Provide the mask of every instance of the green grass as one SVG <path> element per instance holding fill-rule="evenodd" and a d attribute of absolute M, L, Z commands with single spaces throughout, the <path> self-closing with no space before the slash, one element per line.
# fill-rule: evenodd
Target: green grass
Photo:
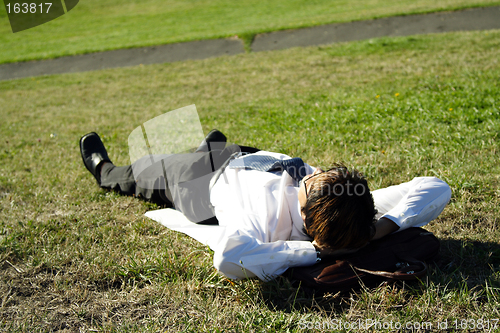
<path fill-rule="evenodd" d="M 83 0 L 67 14 L 50 22 L 34 28 L 13 34 L 9 24 L 5 8 L 0 5 L 0 44 L 2 48 L 0 55 L 0 63 L 41 59 L 115 49 L 154 45 L 184 41 L 225 37 L 237 35 L 247 43 L 258 33 L 283 29 L 313 26 L 328 23 L 370 19 L 380 17 L 456 9 L 479 6 L 500 5 L 499 0 L 411 0 L 398 1 L 392 0 L 334 1 L 277 0 L 261 1 L 256 0 L 240 2 L 225 0 L 201 0 L 179 1 L 149 0 L 145 1 L 129 0 Z"/>
<path fill-rule="evenodd" d="M 245 54 L 206 60 L 32 78 L 0 82 L 0 254 L 0 329 L 17 332 L 98 330 L 107 332 L 302 331 L 303 325 L 324 325 L 326 320 L 370 320 L 436 324 L 447 320 L 450 329 L 454 320 L 500 319 L 500 231 L 497 224 L 500 216 L 500 175 L 498 143 L 500 128 L 500 31 L 487 31 L 373 40 L 329 46 Z M 373 189 L 405 181 L 417 176 L 436 175 L 451 184 L 452 200 L 441 216 L 426 227 L 442 240 L 441 261 L 421 283 L 382 287 L 358 291 L 343 298 L 339 295 L 311 296 L 284 277 L 266 284 L 257 280 L 229 281 L 213 270 L 211 251 L 184 235 L 173 232 L 142 216 L 155 205 L 100 190 L 80 160 L 78 142 L 81 135 L 92 130 L 101 134 L 115 164 L 128 163 L 127 137 L 136 126 L 158 115 L 195 102 L 205 131 L 219 127 L 231 141 L 302 157 L 310 164 L 325 167 L 340 160 L 365 172 Z"/>

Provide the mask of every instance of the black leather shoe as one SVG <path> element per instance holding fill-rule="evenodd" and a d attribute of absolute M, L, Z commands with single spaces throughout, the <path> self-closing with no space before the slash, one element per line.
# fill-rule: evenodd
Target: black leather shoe
<path fill-rule="evenodd" d="M 209 145 L 212 143 L 219 149 L 223 149 L 221 148 L 221 144 L 216 144 L 219 143 L 226 143 L 227 139 L 225 135 L 219 131 L 215 129 L 213 129 L 213 130 L 209 132 L 198 148 L 195 152 L 206 152 L 210 151 L 216 147 Z"/>
<path fill-rule="evenodd" d="M 99 165 L 103 162 L 107 162 L 112 163 L 109 158 L 106 150 L 100 138 L 97 133 L 93 132 L 83 135 L 80 141 L 80 149 L 82 158 L 85 166 L 92 174 L 96 179 L 100 185 L 100 170 Z"/>

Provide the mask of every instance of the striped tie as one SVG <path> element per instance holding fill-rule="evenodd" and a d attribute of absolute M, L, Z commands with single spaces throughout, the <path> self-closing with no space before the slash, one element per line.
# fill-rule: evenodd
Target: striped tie
<path fill-rule="evenodd" d="M 300 181 L 306 174 L 306 168 L 301 158 L 293 158 L 285 160 L 280 160 L 271 156 L 250 154 L 233 160 L 229 164 L 229 168 L 240 168 L 250 170 L 266 171 L 265 172 L 277 170 L 284 170 L 292 176 L 295 180 Z"/>

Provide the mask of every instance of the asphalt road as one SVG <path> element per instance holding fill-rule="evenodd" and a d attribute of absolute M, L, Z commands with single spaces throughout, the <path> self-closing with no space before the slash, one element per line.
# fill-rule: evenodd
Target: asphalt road
<path fill-rule="evenodd" d="M 300 29 L 279 31 L 257 35 L 251 46 L 251 50 L 255 52 L 328 44 L 387 36 L 406 36 L 411 35 L 460 31 L 500 29 L 500 7 L 484 7 L 448 12 L 444 12 L 416 15 L 398 16 L 365 21 L 360 21 L 337 24 L 332 24 Z M 111 68 L 162 63 L 222 56 L 229 56 L 245 52 L 242 40 L 235 39 L 224 39 L 206 40 L 129 49 L 124 49 L 44 60 L 4 64 L 0 65 L 0 80 L 9 80 L 19 78 L 55 74 L 81 72 Z"/>

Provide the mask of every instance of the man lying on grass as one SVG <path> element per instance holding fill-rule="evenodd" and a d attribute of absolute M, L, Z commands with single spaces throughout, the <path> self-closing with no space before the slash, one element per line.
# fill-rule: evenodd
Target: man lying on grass
<path fill-rule="evenodd" d="M 226 136 L 215 130 L 209 133 L 195 153 L 155 156 L 152 164 L 150 155 L 128 166 L 117 167 L 111 162 L 102 141 L 96 133 L 89 133 L 80 139 L 80 148 L 84 164 L 96 179 L 100 187 L 116 191 L 125 195 L 132 195 L 180 210 L 192 222 L 225 226 L 225 231 L 214 249 L 214 266 L 227 277 L 236 279 L 256 276 L 263 280 L 268 280 L 281 274 L 291 267 L 312 265 L 328 254 L 354 251 L 374 240 L 396 231 L 425 225 L 440 214 L 450 199 L 452 192 L 446 183 L 434 177 L 418 177 L 406 183 L 370 192 L 366 181 L 358 171 L 346 169 L 341 163 L 326 171 L 311 167 L 298 158 L 293 159 L 283 154 L 261 151 L 255 148 L 235 145 L 226 145 Z"/>

